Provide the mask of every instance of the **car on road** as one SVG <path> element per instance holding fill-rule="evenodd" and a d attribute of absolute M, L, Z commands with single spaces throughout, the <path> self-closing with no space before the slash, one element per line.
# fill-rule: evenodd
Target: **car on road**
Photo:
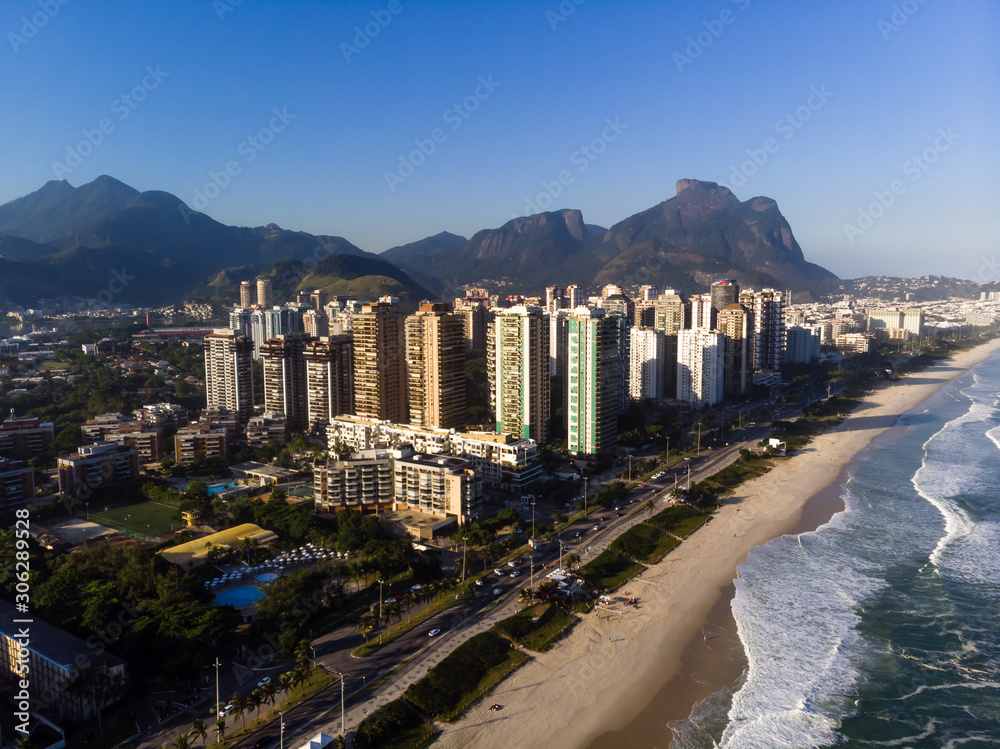
<path fill-rule="evenodd" d="M 582 534 L 580 533 L 582 532 L 578 531 L 575 534 L 575 536 L 576 538 L 580 538 Z"/>
<path fill-rule="evenodd" d="M 637 485 L 639 489 L 640 488 L 645 488 L 645 484 L 641 483 Z"/>
<path fill-rule="evenodd" d="M 428 634 L 431 637 L 433 637 L 439 634 L 440 634 L 441 630 L 436 628 L 431 630 L 430 630 Z"/>
<path fill-rule="evenodd" d="M 493 594 L 494 596 L 498 596 L 503 592 L 501 588 L 494 588 L 493 590 Z"/>
<path fill-rule="evenodd" d="M 484 585 L 485 584 L 483 580 L 482 579 L 478 579 L 475 581 L 475 585 L 480 587 Z"/>
<path fill-rule="evenodd" d="M 602 528 L 602 526 L 598 524 L 599 525 L 595 525 L 593 528 L 594 531 L 600 531 Z"/>
<path fill-rule="evenodd" d="M 517 561 L 512 559 L 507 562 L 508 566 L 513 568 L 517 566 Z"/>
<path fill-rule="evenodd" d="M 218 715 L 219 718 L 224 718 L 228 716 L 234 709 L 233 703 L 229 703 L 219 710 Z"/>
<path fill-rule="evenodd" d="M 257 688 L 264 688 L 267 684 L 271 682 L 271 678 L 265 675 L 257 684 Z"/>
<path fill-rule="evenodd" d="M 618 512 L 616 512 L 616 517 L 623 517 L 624 515 L 624 513 L 620 511 Z"/>
<path fill-rule="evenodd" d="M 492 571 L 496 574 L 501 576 L 505 573 L 500 568 L 496 568 Z"/>
<path fill-rule="evenodd" d="M 510 577 L 514 578 L 518 577 L 521 573 L 521 571 L 519 570 L 514 570 L 514 571 L 510 573 Z"/>

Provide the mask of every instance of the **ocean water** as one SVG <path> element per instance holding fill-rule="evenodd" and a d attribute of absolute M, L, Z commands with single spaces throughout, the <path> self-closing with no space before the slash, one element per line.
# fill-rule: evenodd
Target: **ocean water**
<path fill-rule="evenodd" d="M 843 493 L 846 509 L 816 531 L 781 537 L 753 550 L 741 568 L 732 608 L 749 665 L 737 686 L 703 700 L 688 720 L 673 724 L 672 749 L 768 749 L 818 747 L 978 748 L 1000 746 L 1000 365 L 999 356 L 975 367 L 909 414 L 854 459 Z"/>

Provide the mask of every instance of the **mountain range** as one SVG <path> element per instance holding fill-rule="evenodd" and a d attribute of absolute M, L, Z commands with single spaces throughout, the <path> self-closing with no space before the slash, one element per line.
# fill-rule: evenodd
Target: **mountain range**
<path fill-rule="evenodd" d="M 377 254 L 364 251 L 342 237 L 289 231 L 272 224 L 255 227 L 230 227 L 194 210 L 168 192 L 139 191 L 111 177 L 103 176 L 77 188 L 64 181 L 51 181 L 33 193 L 0 206 L 0 304 L 36 305 L 40 299 L 72 298 L 154 305 L 196 298 L 228 304 L 237 300 L 239 282 L 263 275 L 274 279 L 276 299 L 287 299 L 298 289 L 324 288 L 332 294 L 370 298 L 394 293 L 411 309 L 423 298 L 459 296 L 462 285 L 505 281 L 520 293 L 539 293 L 548 285 L 585 285 L 647 283 L 688 293 L 704 290 L 715 278 L 735 278 L 745 286 L 789 288 L 795 291 L 815 291 L 836 277 L 807 260 L 773 199 L 758 197 L 742 202 L 726 188 L 710 182 L 679 180 L 675 196 L 607 228 L 585 223 L 580 210 L 564 209 L 510 220 L 499 228 L 481 230 L 469 238 L 445 232 Z"/>

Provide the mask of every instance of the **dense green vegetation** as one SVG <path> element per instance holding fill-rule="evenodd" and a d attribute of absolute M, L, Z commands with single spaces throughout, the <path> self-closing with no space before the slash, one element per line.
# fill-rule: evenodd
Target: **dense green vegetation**
<path fill-rule="evenodd" d="M 485 694 L 504 678 L 528 660 L 528 656 L 518 650 L 508 641 L 490 632 L 485 632 L 473 637 L 457 648 L 425 676 L 405 690 L 403 697 L 411 702 L 420 710 L 438 719 L 450 722 L 458 718 L 467 707 Z"/>
<path fill-rule="evenodd" d="M 437 735 L 436 731 L 429 725 L 409 706 L 401 700 L 397 699 L 377 709 L 363 720 L 358 726 L 354 735 L 354 741 L 358 749 L 421 749 L 430 744 Z"/>
<path fill-rule="evenodd" d="M 650 518 L 646 523 L 659 528 L 672 535 L 682 539 L 710 520 L 711 515 L 697 508 L 684 504 L 678 504 L 669 507 Z"/>
<path fill-rule="evenodd" d="M 581 577 L 600 592 L 610 591 L 618 588 L 628 580 L 645 570 L 645 566 L 633 561 L 619 552 L 607 549 L 579 570 Z"/>
<path fill-rule="evenodd" d="M 654 564 L 658 562 L 678 544 L 677 539 L 660 527 L 644 522 L 634 526 L 614 540 L 610 545 L 610 549 L 619 552 L 633 560 L 647 564 Z"/>
<path fill-rule="evenodd" d="M 551 648 L 554 643 L 566 635 L 578 620 L 555 604 L 546 604 L 527 608 L 495 624 L 492 629 L 521 646 L 537 652 L 543 652 Z"/>

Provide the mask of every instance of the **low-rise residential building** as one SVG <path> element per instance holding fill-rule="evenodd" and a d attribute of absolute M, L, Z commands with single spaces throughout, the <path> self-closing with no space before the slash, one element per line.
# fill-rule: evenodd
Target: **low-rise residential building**
<path fill-rule="evenodd" d="M 139 473 L 139 457 L 136 448 L 109 442 L 101 442 L 79 447 L 77 452 L 65 457 L 58 458 L 57 465 L 58 469 L 59 489 L 62 493 L 71 492 L 84 486 L 94 489 L 137 478 Z"/>
<path fill-rule="evenodd" d="M 32 712 L 51 716 L 72 724 L 82 724 L 93 718 L 94 702 L 86 694 L 71 686 L 79 671 L 86 665 L 99 668 L 106 666 L 120 687 L 124 686 L 126 663 L 102 648 L 97 648 L 32 614 L 29 642 L 23 644 L 24 617 L 8 602 L 0 601 L 0 674 L 6 681 L 16 683 L 22 678 L 21 673 L 30 674 Z M 106 706 L 116 701 L 123 692 L 121 688 L 112 693 L 101 706 Z"/>
<path fill-rule="evenodd" d="M 35 493 L 34 472 L 32 468 L 22 461 L 12 461 L 0 457 L 0 505 L 8 505 L 18 503 L 33 498 Z"/>
<path fill-rule="evenodd" d="M 469 459 L 487 486 L 519 493 L 542 477 L 543 471 L 536 442 L 532 439 L 490 432 L 467 432 L 431 427 L 418 427 L 348 415 L 332 419 L 327 428 L 328 445 L 331 453 L 347 450 L 362 450 L 376 448 L 392 448 L 408 445 L 417 453 L 446 454 Z"/>
<path fill-rule="evenodd" d="M 199 421 L 177 431 L 174 437 L 174 443 L 175 461 L 180 464 L 192 463 L 199 457 L 206 460 L 227 460 L 232 442 L 233 430 L 227 426 L 215 425 L 208 421 Z"/>
<path fill-rule="evenodd" d="M 246 439 L 248 447 L 256 449 L 266 447 L 269 442 L 280 445 L 286 444 L 288 436 L 288 424 L 284 414 L 271 412 L 265 412 L 264 414 L 249 418 L 246 429 Z"/>
<path fill-rule="evenodd" d="M 0 456 L 10 458 L 28 458 L 42 453 L 50 448 L 54 440 L 54 425 L 49 422 L 42 422 L 37 418 L 12 418 L 0 424 Z"/>
<path fill-rule="evenodd" d="M 461 527 L 478 517 L 482 508 L 482 480 L 470 461 L 456 457 L 444 455 L 413 454 L 394 459 L 394 474 L 395 510 L 413 510 L 440 517 L 455 518 Z"/>
<path fill-rule="evenodd" d="M 316 461 L 313 468 L 315 508 L 317 512 L 336 512 L 348 509 L 363 511 L 385 512 L 392 509 L 394 491 L 393 468 L 393 452 L 385 450 L 364 450 L 324 461 Z"/>

